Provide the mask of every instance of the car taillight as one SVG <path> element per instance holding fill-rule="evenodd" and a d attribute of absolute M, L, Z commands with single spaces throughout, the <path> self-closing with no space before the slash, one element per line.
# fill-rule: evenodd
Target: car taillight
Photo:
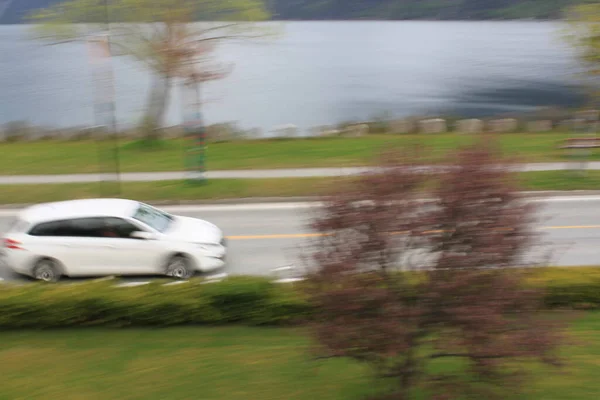
<path fill-rule="evenodd" d="M 4 240 L 4 247 L 10 249 L 15 249 L 19 250 L 20 249 L 22 250 L 23 248 L 21 246 L 21 242 L 12 239 L 6 238 Z"/>

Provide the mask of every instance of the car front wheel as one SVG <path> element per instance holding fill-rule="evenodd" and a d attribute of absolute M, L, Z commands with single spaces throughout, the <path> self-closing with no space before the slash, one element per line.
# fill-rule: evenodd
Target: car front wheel
<path fill-rule="evenodd" d="M 183 280 L 191 278 L 194 274 L 194 271 L 191 266 L 189 261 L 185 257 L 181 256 L 174 256 L 168 261 L 165 272 L 167 276 L 174 278 Z"/>

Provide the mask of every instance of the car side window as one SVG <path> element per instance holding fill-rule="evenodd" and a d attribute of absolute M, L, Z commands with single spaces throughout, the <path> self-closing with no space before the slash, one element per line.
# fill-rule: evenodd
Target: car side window
<path fill-rule="evenodd" d="M 136 231 L 140 231 L 140 228 L 129 222 L 121 218 L 113 217 L 108 217 L 103 219 L 107 229 L 115 233 L 115 237 L 124 238 L 131 238 L 131 234 Z"/>
<path fill-rule="evenodd" d="M 104 223 L 103 218 L 76 218 L 68 221 L 69 228 L 70 234 L 67 236 L 76 237 L 110 237 L 111 235 L 106 232 L 106 228 Z"/>
<path fill-rule="evenodd" d="M 69 237 L 104 237 L 103 230 L 104 226 L 102 218 L 78 218 L 76 219 L 52 221 L 38 224 L 31 229 L 29 234 L 34 236 Z"/>
<path fill-rule="evenodd" d="M 91 218 L 80 218 L 47 222 L 38 224 L 31 229 L 29 234 L 35 236 L 70 237 L 112 238 L 130 238 L 131 232 L 140 230 L 136 226 L 123 219 L 110 217 L 106 218 L 102 217 L 93 217 Z"/>

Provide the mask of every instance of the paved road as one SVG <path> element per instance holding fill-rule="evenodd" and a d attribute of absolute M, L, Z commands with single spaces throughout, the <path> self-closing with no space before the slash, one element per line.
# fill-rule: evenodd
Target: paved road
<path fill-rule="evenodd" d="M 279 178 L 324 177 L 331 177 L 358 174 L 367 171 L 367 168 L 355 167 L 351 168 L 311 168 L 291 169 L 210 171 L 205 174 L 208 179 L 246 179 Z M 105 174 L 66 174 L 62 175 L 18 175 L 0 176 L 0 184 L 46 184 L 69 183 L 82 183 L 113 179 L 115 175 Z M 176 171 L 174 172 L 152 172 L 124 173 L 119 176 L 121 180 L 127 182 L 146 182 L 188 179 L 188 172 Z M 577 168 L 579 164 L 566 163 L 547 163 L 527 164 L 519 165 L 518 170 L 523 172 L 534 171 L 553 171 Z M 586 168 L 592 170 L 600 170 L 600 162 L 588 162 Z"/>
<path fill-rule="evenodd" d="M 313 209 L 306 203 L 193 206 L 164 207 L 173 213 L 206 219 L 220 226 L 229 238 L 230 250 L 227 272 L 231 274 L 269 275 L 272 269 L 292 264 L 300 265 L 300 256 L 303 250 L 310 242 L 310 232 L 306 225 Z M 552 251 L 552 265 L 566 266 L 600 265 L 600 197 L 563 197 L 538 200 L 542 204 L 539 227 L 543 243 L 531 256 Z M 0 233 L 4 230 L 10 219 L 12 210 L 0 210 Z M 0 268 L 0 277 L 6 280 L 19 279 L 5 268 Z"/>

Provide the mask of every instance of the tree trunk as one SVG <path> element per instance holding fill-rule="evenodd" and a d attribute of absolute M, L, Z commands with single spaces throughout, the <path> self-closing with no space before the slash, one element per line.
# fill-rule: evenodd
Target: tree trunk
<path fill-rule="evenodd" d="M 414 348 L 415 344 L 413 339 L 410 337 L 410 346 L 411 346 L 405 355 L 405 359 L 402 368 L 402 374 L 400 377 L 400 383 L 398 395 L 398 400 L 406 400 L 410 399 L 411 391 L 412 391 L 414 382 L 413 379 L 416 373 L 416 362 L 414 352 Z"/>
<path fill-rule="evenodd" d="M 159 76 L 153 79 L 151 90 L 150 90 L 145 114 L 141 124 L 141 130 L 145 140 L 149 141 L 159 139 L 160 137 L 160 131 L 164 122 L 164 120 L 170 97 L 172 83 L 170 78 L 165 76 Z"/>

